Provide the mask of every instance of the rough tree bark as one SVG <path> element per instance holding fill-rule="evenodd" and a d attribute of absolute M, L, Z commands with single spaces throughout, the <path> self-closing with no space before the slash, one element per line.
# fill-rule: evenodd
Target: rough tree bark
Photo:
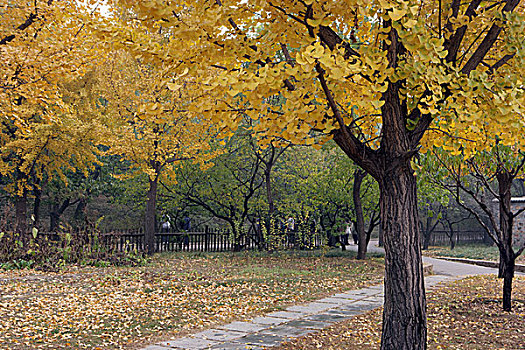
<path fill-rule="evenodd" d="M 15 228 L 16 232 L 23 236 L 27 233 L 27 193 L 24 189 L 22 195 L 15 197 L 15 214 L 16 224 Z"/>
<path fill-rule="evenodd" d="M 149 188 L 147 194 L 147 199 L 145 215 L 145 249 L 147 254 L 150 255 L 154 254 L 156 250 L 155 239 L 155 231 L 156 225 L 155 225 L 157 193 L 158 185 L 158 174 L 153 179 L 149 176 Z"/>
<path fill-rule="evenodd" d="M 35 196 L 33 208 L 33 215 L 34 219 L 33 226 L 38 228 L 40 224 L 40 213 L 41 205 L 42 191 L 41 187 L 37 185 L 34 187 L 33 192 L 34 196 Z"/>
<path fill-rule="evenodd" d="M 431 224 L 431 217 L 427 217 L 426 220 L 426 226 L 422 228 L 424 240 L 423 238 L 423 245 L 422 249 L 424 250 L 428 250 L 432 234 L 432 231 L 430 230 Z"/>
<path fill-rule="evenodd" d="M 71 202 L 70 199 L 65 199 L 60 206 L 57 202 L 53 203 L 50 212 L 50 232 L 56 232 L 59 227 L 61 217 L 69 206 L 73 205 L 79 201 L 77 200 Z"/>
<path fill-rule="evenodd" d="M 352 193 L 356 217 L 356 229 L 358 236 L 358 248 L 357 259 L 365 259 L 367 250 L 367 242 L 364 224 L 364 217 L 360 192 L 363 179 L 364 179 L 367 173 L 361 169 L 356 169 L 354 173 L 354 180 L 353 189 Z"/>
<path fill-rule="evenodd" d="M 385 296 L 383 318 L 383 328 L 381 350 L 426 350 L 427 329 L 426 324 L 426 301 L 424 285 L 416 190 L 416 179 L 410 164 L 410 157 L 414 154 L 406 137 L 405 127 L 401 111 L 396 109 L 394 100 L 384 106 L 394 106 L 394 108 L 384 108 L 383 117 L 385 134 L 383 138 L 380 152 L 368 154 L 366 160 L 375 160 L 375 164 L 369 164 L 356 156 L 344 132 L 337 132 L 333 138 L 341 148 L 367 170 L 379 182 L 380 196 L 381 227 L 386 255 L 385 260 Z M 392 93 L 388 98 L 396 99 L 397 89 L 392 89 Z"/>
<path fill-rule="evenodd" d="M 267 197 L 268 203 L 268 218 L 272 218 L 274 214 L 275 208 L 272 190 L 271 181 L 271 172 L 273 164 L 268 166 L 267 166 L 264 172 L 264 179 Z"/>
<path fill-rule="evenodd" d="M 384 233 L 385 256 L 385 300 L 383 318 L 383 331 L 381 349 L 398 350 L 426 349 L 426 303 L 423 274 L 418 220 L 416 190 L 416 180 L 408 161 L 393 164 L 389 171 L 384 172 L 380 185 L 381 226 Z"/>
<path fill-rule="evenodd" d="M 504 279 L 503 288 L 503 309 L 506 311 L 511 311 L 512 282 L 514 277 L 515 263 L 516 256 L 513 250 L 512 245 L 513 216 L 511 209 L 511 190 L 513 178 L 509 171 L 503 167 L 499 167 L 497 171 L 496 176 L 498 183 L 499 204 L 501 239 L 497 243 L 500 255 L 499 272 L 498 277 Z"/>
<path fill-rule="evenodd" d="M 452 251 L 455 247 L 455 243 L 454 239 L 455 231 L 452 224 L 453 223 L 447 222 L 447 224 L 449 228 L 450 235 L 449 236 L 450 248 Z"/>

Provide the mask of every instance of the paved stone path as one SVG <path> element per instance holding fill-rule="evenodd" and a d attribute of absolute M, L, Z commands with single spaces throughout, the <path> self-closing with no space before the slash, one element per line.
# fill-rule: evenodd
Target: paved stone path
<path fill-rule="evenodd" d="M 233 350 L 242 349 L 263 349 L 276 346 L 291 339 L 305 335 L 327 327 L 335 323 L 362 313 L 383 306 L 383 285 L 375 285 L 364 289 L 352 290 L 308 303 L 291 306 L 282 311 L 278 311 L 254 318 L 249 322 L 235 322 L 210 329 L 185 337 L 163 342 L 146 347 L 142 350 L 157 350 L 180 349 L 192 350 L 215 349 Z M 496 269 L 463 264 L 425 257 L 424 262 L 434 264 L 434 275 L 424 277 L 426 290 L 431 291 L 441 282 L 459 279 L 467 275 L 495 273 Z M 381 248 L 375 247 L 376 242 L 372 241 L 369 247 L 369 252 L 384 252 Z M 357 246 L 348 246 L 348 250 L 356 250 Z"/>

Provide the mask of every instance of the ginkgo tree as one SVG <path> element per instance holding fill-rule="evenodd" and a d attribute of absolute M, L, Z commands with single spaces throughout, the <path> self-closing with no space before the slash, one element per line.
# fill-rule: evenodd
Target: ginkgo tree
<path fill-rule="evenodd" d="M 155 31 L 161 26 L 170 26 L 170 39 L 160 48 L 130 39 L 128 33 L 117 34 L 122 44 L 134 49 L 137 55 L 184 64 L 193 72 L 203 72 L 211 67 L 217 70 L 217 75 L 203 75 L 199 82 L 203 90 L 223 92 L 224 98 L 212 105 L 196 105 L 200 113 L 209 113 L 219 127 L 235 129 L 240 120 L 248 116 L 259 121 L 254 128 L 258 134 L 277 134 L 293 142 L 314 143 L 308 137 L 314 132 L 321 132 L 336 142 L 350 158 L 377 180 L 380 191 L 381 224 L 386 254 L 385 299 L 381 349 L 425 349 L 427 335 L 424 286 L 417 212 L 416 181 L 411 163 L 425 138 L 429 143 L 444 144 L 443 132 L 427 133 L 431 129 L 446 131 L 443 127 L 465 122 L 473 124 L 502 120 L 504 127 L 503 139 L 512 139 L 522 131 L 524 109 L 523 84 L 525 24 L 524 5 L 519 0 L 489 1 L 475 0 L 463 1 L 457 0 L 425 2 L 410 0 L 336 0 L 268 1 L 220 0 L 175 2 L 156 0 L 141 1 L 123 0 L 117 3 L 131 8 L 137 20 Z M 476 142 L 462 151 L 468 155 L 485 145 Z M 277 96 L 285 101 L 277 106 L 269 102 Z M 278 52 L 282 52 L 285 60 L 276 59 Z"/>
<path fill-rule="evenodd" d="M 99 44 L 83 24 L 87 20 L 92 18 L 88 11 L 75 1 L 7 1 L 0 6 L 0 173 L 11 178 L 7 188 L 14 198 L 16 214 L 16 230 L 22 233 L 26 232 L 27 201 L 31 191 L 38 192 L 43 178 L 60 177 L 65 180 L 64 170 L 86 171 L 96 163 L 97 141 L 101 136 L 99 132 L 100 119 L 93 114 L 93 105 L 86 102 L 79 92 L 85 89 L 85 75 L 96 63 L 96 59 L 103 56 Z"/>
<path fill-rule="evenodd" d="M 191 78 L 185 77 L 188 70 L 177 76 L 177 83 L 167 67 L 144 64 L 124 51 L 120 51 L 99 70 L 101 85 L 100 97 L 104 99 L 106 113 L 111 116 L 113 136 L 107 140 L 110 154 L 119 155 L 133 164 L 137 172 L 146 174 L 148 178 L 148 186 L 145 216 L 145 240 L 147 252 L 152 255 L 156 248 L 155 240 L 157 197 L 160 182 L 175 183 L 175 171 L 182 161 L 191 160 L 202 165 L 218 152 L 210 151 L 209 140 L 215 135 L 213 126 L 204 118 L 188 112 L 188 108 L 195 98 Z"/>

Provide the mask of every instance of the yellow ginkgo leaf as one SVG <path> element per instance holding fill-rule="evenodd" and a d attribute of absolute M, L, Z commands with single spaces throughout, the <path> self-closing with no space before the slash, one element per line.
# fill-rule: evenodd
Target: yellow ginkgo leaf
<path fill-rule="evenodd" d="M 397 21 L 407 14 L 407 9 L 393 8 L 391 12 L 389 12 L 389 16 L 393 21 Z"/>
<path fill-rule="evenodd" d="M 182 84 L 168 83 L 167 82 L 167 86 L 169 90 L 175 91 L 179 90 L 182 86 Z"/>

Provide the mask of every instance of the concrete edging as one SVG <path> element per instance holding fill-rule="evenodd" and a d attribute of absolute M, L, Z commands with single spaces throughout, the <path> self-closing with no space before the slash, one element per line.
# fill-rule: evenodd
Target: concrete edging
<path fill-rule="evenodd" d="M 499 267 L 499 263 L 498 262 L 483 260 L 469 259 L 465 258 L 445 257 L 440 256 L 438 257 L 433 257 L 435 258 L 449 261 L 465 263 L 475 265 L 493 268 L 497 268 Z M 525 273 L 525 265 L 517 264 L 515 266 L 515 271 L 517 272 L 521 272 Z"/>

